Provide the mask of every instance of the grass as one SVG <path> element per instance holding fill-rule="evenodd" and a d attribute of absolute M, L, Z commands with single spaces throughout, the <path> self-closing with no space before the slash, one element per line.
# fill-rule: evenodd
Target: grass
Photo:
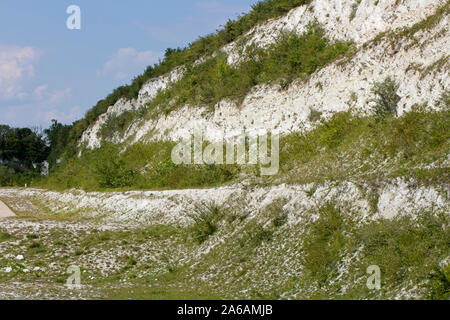
<path fill-rule="evenodd" d="M 450 241 L 448 229 L 448 215 L 444 212 L 420 212 L 413 216 L 399 216 L 393 219 L 361 220 L 360 214 L 332 201 L 301 213 L 301 220 L 290 220 L 291 215 L 299 216 L 295 210 L 285 211 L 286 199 L 280 199 L 261 209 L 257 214 L 249 215 L 238 199 L 220 206 L 210 203 L 197 203 L 197 209 L 191 213 L 197 217 L 190 225 L 161 225 L 102 230 L 98 227 L 106 224 L 81 221 L 69 225 L 59 224 L 46 231 L 39 227 L 39 238 L 29 231 L 15 228 L 2 237 L 2 256 L 24 254 L 26 259 L 21 263 L 5 258 L 0 258 L 0 270 L 8 266 L 13 267 L 13 272 L 7 274 L 0 272 L 0 281 L 6 285 L 11 281 L 20 282 L 25 289 L 27 283 L 41 285 L 41 290 L 61 291 L 67 277 L 64 273 L 68 265 L 77 264 L 83 269 L 82 282 L 87 288 L 82 295 L 105 299 L 297 299 L 393 299 L 403 292 L 409 292 L 423 299 L 448 299 L 450 269 L 442 262 L 447 258 Z M 366 267 L 377 264 L 382 272 L 382 287 L 380 291 L 369 290 L 366 286 Z M 44 268 L 45 272 L 24 272 L 25 268 L 32 270 L 36 266 Z M 24 239 L 18 244 L 13 244 L 17 239 Z M 198 235 L 204 237 L 200 242 Z"/>
<path fill-rule="evenodd" d="M 317 209 L 319 219 L 301 226 L 297 225 L 269 231 L 260 226 L 255 228 L 255 220 L 241 222 L 242 229 L 232 229 L 224 224 L 218 232 L 222 234 L 222 243 L 218 243 L 210 252 L 197 258 L 193 267 L 189 264 L 174 271 L 158 277 L 158 282 L 149 278 L 145 280 L 136 280 L 132 290 L 118 289 L 109 294 L 114 298 L 125 294 L 131 297 L 145 299 L 163 298 L 174 299 L 186 296 L 186 288 L 197 288 L 189 299 L 205 298 L 209 299 L 216 298 L 277 299 L 289 293 L 308 299 L 389 299 L 394 297 L 402 287 L 408 288 L 411 283 L 420 287 L 424 299 L 448 299 L 448 268 L 439 267 L 439 263 L 448 256 L 449 237 L 445 227 L 447 222 L 440 215 L 424 213 L 419 216 L 419 222 L 407 217 L 369 222 L 358 225 L 353 222 L 351 214 L 330 203 Z M 382 272 L 382 290 L 372 291 L 365 286 L 365 270 L 370 265 L 379 265 Z M 350 261 L 346 269 L 341 269 L 346 257 L 359 257 Z M 290 262 L 282 268 L 277 259 L 284 254 L 283 261 Z M 296 261 L 292 262 L 285 252 L 294 252 Z M 298 276 L 295 268 L 296 264 L 303 270 Z M 277 272 L 279 276 L 272 278 L 271 274 Z M 205 276 L 209 280 L 199 280 Z M 293 233 L 298 236 L 292 240 Z M 244 245 L 236 247 L 237 242 Z M 221 264 L 217 270 L 218 260 Z M 342 291 L 344 285 L 347 289 Z"/>
<path fill-rule="evenodd" d="M 195 240 L 198 244 L 202 244 L 204 242 L 217 231 L 219 222 L 223 219 L 224 215 L 223 210 L 221 207 L 214 203 L 210 202 L 211 203 L 204 203 L 196 204 L 194 207 L 193 213 L 189 215 L 194 222 L 191 231 Z"/>
<path fill-rule="evenodd" d="M 319 219 L 310 225 L 309 231 L 304 241 L 304 265 L 310 277 L 315 278 L 320 288 L 328 284 L 331 279 L 337 275 L 338 270 L 338 266 L 346 241 L 344 233 L 348 227 L 345 219 L 339 209 L 334 207 L 333 204 L 329 203 L 318 209 Z"/>
<path fill-rule="evenodd" d="M 347 180 L 365 182 L 374 182 L 399 177 L 413 178 L 423 183 L 439 183 L 449 180 L 449 171 L 445 168 L 441 168 L 439 164 L 447 159 L 449 148 L 450 109 L 445 107 L 440 111 L 424 112 L 419 109 L 406 113 L 400 117 L 387 116 L 382 119 L 370 116 L 363 117 L 353 116 L 348 112 L 337 113 L 330 119 L 321 121 L 313 131 L 305 133 L 293 133 L 280 138 L 280 170 L 277 175 L 263 178 L 263 183 L 289 183 L 300 184 Z M 135 189 L 148 190 L 195 188 L 212 187 L 236 182 L 246 177 L 254 178 L 255 166 L 221 165 L 175 165 L 171 159 L 171 151 L 175 144 L 166 141 L 146 144 L 134 144 L 121 153 L 122 146 L 106 143 L 99 149 L 84 152 L 80 158 L 71 160 L 37 186 L 61 190 L 75 188 L 106 191 Z M 441 104 L 449 102 L 444 93 Z"/>
<path fill-rule="evenodd" d="M 446 160 L 448 154 L 450 137 L 448 133 L 450 116 L 448 108 L 441 111 L 427 113 L 418 111 L 409 112 L 400 117 L 389 117 L 380 122 L 373 117 L 354 117 L 349 113 L 342 113 L 334 115 L 330 120 L 324 122 L 315 129 L 303 135 L 295 133 L 287 136 L 280 140 L 280 171 L 278 175 L 268 178 L 269 181 L 285 182 L 298 184 L 315 183 L 320 183 L 327 180 L 332 181 L 348 180 L 364 182 L 376 182 L 400 176 L 414 178 L 424 183 L 440 183 L 449 179 L 448 169 L 439 167 L 439 163 Z M 437 166 L 428 169 L 422 168 L 433 163 Z"/>
<path fill-rule="evenodd" d="M 13 239 L 13 236 L 6 232 L 1 232 L 0 235 L 0 242 L 10 240 L 12 237 Z"/>

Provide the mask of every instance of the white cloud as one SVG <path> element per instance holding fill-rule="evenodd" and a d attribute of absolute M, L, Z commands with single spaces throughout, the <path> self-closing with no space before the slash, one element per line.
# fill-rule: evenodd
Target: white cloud
<path fill-rule="evenodd" d="M 33 92 L 33 97 L 39 100 L 43 99 L 44 95 L 46 92 L 48 88 L 48 86 L 46 83 L 45 85 L 41 85 L 35 88 Z"/>
<path fill-rule="evenodd" d="M 61 90 L 55 90 L 51 91 L 47 88 L 49 88 L 48 84 L 44 84 L 36 87 L 33 91 L 33 92 L 32 96 L 34 101 L 45 102 L 43 103 L 50 104 L 54 104 L 59 102 L 71 96 L 72 90 L 68 88 Z"/>
<path fill-rule="evenodd" d="M 151 51 L 138 51 L 133 48 L 120 48 L 112 58 L 105 63 L 103 69 L 97 73 L 102 76 L 113 76 L 117 80 L 123 81 L 124 80 L 129 80 L 133 77 L 144 72 L 146 67 L 155 63 L 162 57 L 162 53 Z"/>
<path fill-rule="evenodd" d="M 34 63 L 39 59 L 39 51 L 35 48 L 29 47 L 7 46 L 0 46 L 0 98 L 13 99 L 20 99 L 26 97 L 27 95 L 22 88 L 23 82 L 31 78 L 34 73 Z"/>

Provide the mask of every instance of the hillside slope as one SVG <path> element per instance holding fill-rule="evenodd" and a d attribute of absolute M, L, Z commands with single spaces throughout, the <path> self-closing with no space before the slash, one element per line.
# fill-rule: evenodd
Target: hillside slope
<path fill-rule="evenodd" d="M 70 131 L 78 139 L 66 149 L 48 178 L 36 182 L 28 189 L 0 189 L 0 197 L 19 217 L 0 221 L 0 297 L 90 298 L 345 299 L 450 299 L 449 215 L 450 211 L 450 131 L 449 22 L 450 2 L 442 0 L 285 0 L 269 0 L 261 2 L 250 14 L 227 24 L 223 30 L 199 40 L 186 49 L 167 50 L 166 60 L 100 102 Z M 243 150 L 251 150 L 251 138 L 267 131 L 279 135 L 279 170 L 273 175 L 264 176 L 261 163 L 231 164 L 175 164 L 171 153 L 180 140 L 191 137 L 195 129 L 202 132 L 205 140 L 199 151 L 207 150 L 207 141 L 231 141 L 243 131 L 248 135 Z M 81 266 L 84 287 L 74 293 L 63 288 L 68 265 Z M 381 288 L 369 288 L 368 267 L 380 267 Z M 271 136 L 270 147 L 278 145 L 275 136 Z"/>
<path fill-rule="evenodd" d="M 351 57 L 330 64 L 312 75 L 308 79 L 295 81 L 286 88 L 281 89 L 279 83 L 258 85 L 239 103 L 229 99 L 221 100 L 213 106 L 203 105 L 181 105 L 179 109 L 168 113 L 154 114 L 151 119 L 137 115 L 119 132 L 114 133 L 112 141 L 132 143 L 154 140 L 177 140 L 191 133 L 195 127 L 205 129 L 205 139 L 213 140 L 224 135 L 231 135 L 245 127 L 248 132 L 257 132 L 262 129 L 285 134 L 315 125 L 308 120 L 311 108 L 327 116 L 338 111 L 350 110 L 364 114 L 369 112 L 371 89 L 374 82 L 382 81 L 389 76 L 395 77 L 400 85 L 398 93 L 402 98 L 399 103 L 399 114 L 409 110 L 416 104 L 427 103 L 432 109 L 440 97 L 450 86 L 448 74 L 448 51 L 450 47 L 448 5 L 445 1 L 362 1 L 356 6 L 353 0 L 328 1 L 317 0 L 291 11 L 282 18 L 259 25 L 237 40 L 221 49 L 228 54 L 228 64 L 237 65 L 244 55 L 243 50 L 253 44 L 264 47 L 276 42 L 284 32 L 304 33 L 310 23 L 316 21 L 325 31 L 326 36 L 334 40 L 354 41 L 355 47 Z M 89 148 L 99 147 L 102 139 L 100 132 L 109 117 L 118 116 L 128 110 L 136 110 L 149 103 L 155 98 L 159 90 L 165 90 L 170 83 L 182 78 L 183 68 L 178 68 L 167 75 L 149 81 L 142 87 L 137 100 L 120 100 L 105 113 L 83 135 L 81 142 Z"/>

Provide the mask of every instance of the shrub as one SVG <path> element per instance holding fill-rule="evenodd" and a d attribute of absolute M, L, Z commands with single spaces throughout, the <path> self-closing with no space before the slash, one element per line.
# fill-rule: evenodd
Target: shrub
<path fill-rule="evenodd" d="M 194 205 L 194 213 L 188 216 L 194 220 L 194 224 L 191 230 L 193 234 L 194 238 L 197 243 L 201 244 L 217 231 L 219 221 L 223 218 L 224 214 L 222 209 L 218 205 L 213 202 L 204 202 Z"/>
<path fill-rule="evenodd" d="M 334 148 L 338 146 L 351 131 L 352 124 L 355 122 L 350 113 L 351 112 L 341 112 L 333 115 L 333 117 L 329 121 L 323 122 L 319 130 L 315 131 L 316 135 L 316 140 L 319 146 L 323 146 L 327 148 Z"/>
<path fill-rule="evenodd" d="M 425 212 L 420 214 L 414 219 L 406 216 L 391 220 L 384 219 L 370 223 L 357 230 L 356 235 L 357 243 L 362 249 L 361 255 L 363 259 L 362 266 L 366 267 L 368 263 L 380 266 L 383 276 L 383 286 L 394 288 L 406 280 L 424 284 L 429 287 L 430 296 L 426 298 L 439 299 L 448 298 L 448 291 L 449 280 L 446 276 L 447 269 L 438 267 L 439 263 L 448 256 L 448 246 L 450 239 L 450 234 L 448 230 L 448 216 Z"/>
<path fill-rule="evenodd" d="M 377 119 L 380 120 L 390 115 L 397 114 L 397 106 L 401 98 L 397 93 L 399 86 L 395 79 L 388 77 L 382 82 L 376 82 L 371 90 L 375 97 L 372 101 L 375 103 L 374 107 L 374 111 Z"/>
<path fill-rule="evenodd" d="M 277 228 L 281 227 L 287 223 L 288 219 L 288 215 L 284 210 L 283 208 L 287 201 L 287 199 L 281 198 L 282 199 L 277 199 L 265 207 L 264 211 L 268 216 L 273 227 Z"/>
<path fill-rule="evenodd" d="M 129 187 L 133 185 L 136 179 L 137 174 L 134 170 L 127 167 L 125 162 L 122 158 L 118 156 L 118 146 L 107 143 L 105 143 L 101 148 L 94 165 L 94 171 L 97 175 L 97 177 L 100 187 L 107 188 L 114 188 Z"/>

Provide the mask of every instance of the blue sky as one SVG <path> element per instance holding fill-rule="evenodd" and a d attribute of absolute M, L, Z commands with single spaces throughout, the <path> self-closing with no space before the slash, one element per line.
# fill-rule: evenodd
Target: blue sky
<path fill-rule="evenodd" d="M 129 82 L 135 76 L 143 72 L 146 66 L 157 62 L 167 47 L 184 46 L 199 36 L 213 32 L 229 18 L 236 18 L 238 14 L 248 11 L 255 0 L 167 0 L 163 1 L 149 0 L 130 0 L 126 1 L 112 0 L 0 0 L 0 124 L 7 124 L 13 126 L 39 126 L 47 127 L 52 118 L 64 123 L 70 123 L 82 117 L 88 109 L 118 86 Z M 66 26 L 66 21 L 69 16 L 66 12 L 67 7 L 74 4 L 81 8 L 81 30 L 69 30 Z"/>

